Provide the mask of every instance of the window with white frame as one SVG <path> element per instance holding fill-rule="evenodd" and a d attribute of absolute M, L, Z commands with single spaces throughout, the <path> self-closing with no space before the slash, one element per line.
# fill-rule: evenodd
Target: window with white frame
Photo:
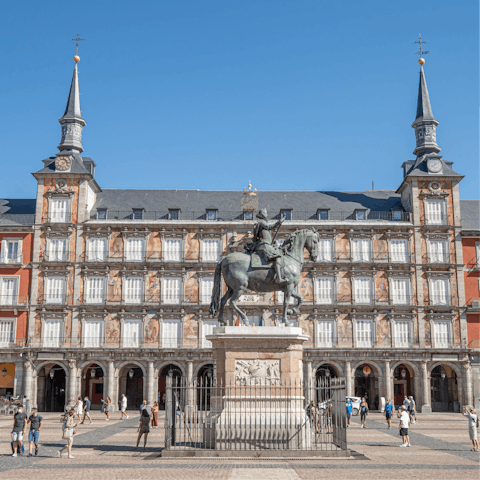
<path fill-rule="evenodd" d="M 429 241 L 429 263 L 436 263 L 443 264 L 447 262 L 447 242 L 442 240 L 433 240 L 433 239 Z"/>
<path fill-rule="evenodd" d="M 406 321 L 395 321 L 394 343 L 395 347 L 410 347 L 410 323 L 412 322 Z"/>
<path fill-rule="evenodd" d="M 181 261 L 182 239 L 172 238 L 165 238 L 163 248 L 164 246 L 164 261 Z"/>
<path fill-rule="evenodd" d="M 68 206 L 69 202 L 68 199 L 62 198 L 58 199 L 50 199 L 50 221 L 57 223 L 63 223 L 67 222 L 68 218 Z"/>
<path fill-rule="evenodd" d="M 0 346 L 7 346 L 15 343 L 14 324 L 14 319 L 6 319 L 2 318 L 0 321 Z"/>
<path fill-rule="evenodd" d="M 445 202 L 442 200 L 430 199 L 425 200 L 426 218 L 426 224 L 443 224 L 444 222 Z"/>
<path fill-rule="evenodd" d="M 125 277 L 125 285 L 124 289 L 125 295 L 125 304 L 142 304 L 143 284 L 143 277 Z"/>
<path fill-rule="evenodd" d="M 216 239 L 202 239 L 202 260 L 206 262 L 210 261 L 211 262 L 217 262 L 219 258 L 220 254 L 220 240 Z"/>
<path fill-rule="evenodd" d="M 45 286 L 45 303 L 54 304 L 60 304 L 64 303 L 64 295 L 65 277 L 62 276 L 58 277 L 48 276 L 50 277 L 46 277 Z"/>
<path fill-rule="evenodd" d="M 107 238 L 89 238 L 88 242 L 88 246 L 87 255 L 88 261 L 106 261 L 107 243 Z"/>
<path fill-rule="evenodd" d="M 394 263 L 406 263 L 408 255 L 408 244 L 407 240 L 401 239 L 392 239 L 390 243 L 391 255 L 391 261 Z"/>
<path fill-rule="evenodd" d="M 7 263 L 16 264 L 22 262 L 22 243 L 23 243 L 21 239 L 14 239 L 4 238 L 1 243 L 0 259 L 0 263 Z"/>
<path fill-rule="evenodd" d="M 250 325 L 259 326 L 260 326 L 261 320 L 261 315 L 247 315 L 248 320 Z"/>
<path fill-rule="evenodd" d="M 212 278 L 202 278 L 201 290 L 202 294 L 201 301 L 202 304 L 210 304 L 214 283 L 214 279 Z"/>
<path fill-rule="evenodd" d="M 209 348 L 213 347 L 211 341 L 207 340 L 206 337 L 208 335 L 212 335 L 213 333 L 213 329 L 218 326 L 218 322 L 214 321 L 204 321 L 202 324 L 202 346 L 205 348 Z"/>
<path fill-rule="evenodd" d="M 91 304 L 102 304 L 105 300 L 104 296 L 105 288 L 105 277 L 87 277 L 85 289 L 86 289 L 86 303 Z"/>
<path fill-rule="evenodd" d="M 181 345 L 182 341 L 182 322 L 179 320 L 164 320 L 162 330 L 162 346 L 168 348 L 177 348 Z"/>
<path fill-rule="evenodd" d="M 372 304 L 372 279 L 369 277 L 355 277 L 354 281 L 355 289 L 355 303 L 360 304 Z"/>
<path fill-rule="evenodd" d="M 48 261 L 58 262 L 62 262 L 66 261 L 67 251 L 67 238 L 48 238 Z"/>
<path fill-rule="evenodd" d="M 447 279 L 437 278 L 432 278 L 431 281 L 431 291 L 432 299 L 431 304 L 436 305 L 448 305 L 449 282 Z"/>
<path fill-rule="evenodd" d="M 163 295 L 163 303 L 168 304 L 181 304 L 181 287 L 182 279 L 174 277 L 165 277 L 163 281 L 164 290 Z"/>
<path fill-rule="evenodd" d="M 319 239 L 318 244 L 318 253 L 317 262 L 333 262 L 333 239 Z"/>
<path fill-rule="evenodd" d="M 0 305 L 16 305 L 18 302 L 18 277 L 0 277 Z"/>
<path fill-rule="evenodd" d="M 356 320 L 356 347 L 372 347 L 373 343 L 373 320 Z"/>
<path fill-rule="evenodd" d="M 356 238 L 352 240 L 352 260 L 355 262 L 367 262 L 371 261 L 371 239 Z"/>
<path fill-rule="evenodd" d="M 45 319 L 44 323 L 43 340 L 43 345 L 50 347 L 59 347 L 61 342 L 61 329 L 62 321 L 58 319 Z"/>
<path fill-rule="evenodd" d="M 145 256 L 144 247 L 145 243 L 145 239 L 141 238 L 127 238 L 125 244 L 125 255 L 126 261 L 143 261 Z"/>
<path fill-rule="evenodd" d="M 102 346 L 103 330 L 103 321 L 99 320 L 89 320 L 84 322 L 84 346 L 97 348 Z"/>
<path fill-rule="evenodd" d="M 132 347 L 136 348 L 140 347 L 141 341 L 141 336 L 142 322 L 139 320 L 124 320 L 123 341 L 123 347 Z"/>
<path fill-rule="evenodd" d="M 334 344 L 334 322 L 331 320 L 323 320 L 317 322 L 317 343 L 318 347 L 332 347 Z"/>
<path fill-rule="evenodd" d="M 391 282 L 392 288 L 392 300 L 394 304 L 401 305 L 406 305 L 410 304 L 410 280 L 407 278 L 393 278 Z"/>
<path fill-rule="evenodd" d="M 436 348 L 448 348 L 450 345 L 450 322 L 446 321 L 435 321 L 433 326 L 434 328 L 434 340 Z"/>
<path fill-rule="evenodd" d="M 318 277 L 317 280 L 317 304 L 333 304 L 334 300 L 334 277 Z"/>

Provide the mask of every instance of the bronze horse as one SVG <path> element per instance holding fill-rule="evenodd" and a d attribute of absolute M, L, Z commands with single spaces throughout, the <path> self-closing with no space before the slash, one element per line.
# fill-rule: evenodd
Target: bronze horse
<path fill-rule="evenodd" d="M 287 326 L 291 326 L 286 314 L 296 314 L 305 299 L 294 290 L 300 280 L 304 259 L 304 247 L 308 251 L 312 260 L 316 261 L 318 253 L 318 232 L 313 228 L 298 231 L 292 234 L 285 242 L 283 246 L 284 256 L 284 280 L 278 284 L 275 275 L 275 270 L 271 268 L 251 268 L 251 255 L 240 252 L 231 253 L 219 261 L 216 267 L 210 309 L 212 315 L 218 314 L 219 324 L 226 325 L 223 316 L 226 303 L 229 299 L 234 309 L 241 317 L 245 325 L 250 325 L 246 314 L 237 307 L 236 302 L 246 289 L 256 292 L 263 292 L 284 291 L 282 322 Z M 222 288 L 222 273 L 228 289 L 225 295 L 220 299 Z M 287 308 L 292 295 L 296 300 L 296 305 L 291 308 Z"/>

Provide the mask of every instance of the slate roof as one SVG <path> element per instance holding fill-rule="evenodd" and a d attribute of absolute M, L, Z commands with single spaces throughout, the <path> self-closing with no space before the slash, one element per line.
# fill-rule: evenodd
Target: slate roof
<path fill-rule="evenodd" d="M 460 200 L 461 216 L 461 223 L 463 230 L 480 230 L 480 200 Z"/>
<path fill-rule="evenodd" d="M 69 151 L 67 152 L 59 152 L 61 153 L 65 153 L 68 155 L 73 156 L 72 164 L 70 169 L 66 174 L 72 173 L 77 174 L 88 174 L 89 172 L 84 165 L 81 155 L 77 152 L 73 151 Z M 55 171 L 55 163 L 56 155 L 43 160 L 45 166 L 34 174 L 44 174 L 59 173 Z M 83 158 L 90 160 L 87 156 Z"/>
<path fill-rule="evenodd" d="M 421 67 L 420 70 L 419 88 L 418 92 L 417 105 L 416 117 L 415 121 L 420 120 L 430 121 L 435 119 L 433 115 L 426 82 L 423 67 Z"/>
<path fill-rule="evenodd" d="M 215 209 L 226 212 L 240 212 L 243 193 L 239 191 L 210 191 L 188 190 L 138 190 L 116 189 L 104 189 L 97 196 L 97 201 L 94 207 L 93 212 L 100 208 L 111 211 L 128 212 L 135 208 L 142 208 L 146 211 L 154 211 L 168 213 L 168 209 L 179 209 L 183 212 L 203 212 L 207 209 Z M 394 208 L 401 208 L 400 196 L 393 191 L 380 191 L 373 191 L 335 192 L 331 191 L 320 192 L 316 191 L 263 191 L 257 193 L 258 208 L 267 208 L 270 218 L 279 213 L 281 209 L 290 209 L 294 212 L 315 212 L 319 209 L 328 209 L 332 212 L 348 212 L 352 213 L 357 209 L 365 209 L 373 211 L 389 212 Z"/>
<path fill-rule="evenodd" d="M 424 155 L 418 157 L 417 161 L 410 161 L 405 163 L 411 163 L 412 167 L 407 173 L 407 176 L 428 176 L 432 177 L 432 174 L 428 172 L 428 171 Z M 443 160 L 444 165 L 443 170 L 441 175 L 459 177 L 463 178 L 463 176 L 454 171 L 452 167 L 453 162 Z"/>
<path fill-rule="evenodd" d="M 9 226 L 34 225 L 34 219 L 36 200 L 34 199 L 0 199 L 0 226 Z"/>

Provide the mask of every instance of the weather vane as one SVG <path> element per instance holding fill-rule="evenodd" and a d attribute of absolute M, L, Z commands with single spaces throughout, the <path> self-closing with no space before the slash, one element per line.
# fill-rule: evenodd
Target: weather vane
<path fill-rule="evenodd" d="M 425 59 L 421 57 L 423 56 L 421 55 L 429 54 L 429 51 L 423 51 L 422 48 L 422 44 L 429 43 L 426 41 L 422 40 L 421 34 L 419 34 L 419 41 L 416 41 L 412 43 L 419 44 L 419 51 L 413 53 L 420 55 L 420 58 L 418 62 L 421 65 L 425 64 Z"/>
<path fill-rule="evenodd" d="M 70 39 L 73 41 L 76 41 L 76 47 L 75 45 L 77 55 L 79 54 L 78 50 L 79 42 L 80 41 L 86 40 L 84 38 L 80 38 L 79 35 L 79 33 L 77 33 L 77 36 L 78 37 Z"/>

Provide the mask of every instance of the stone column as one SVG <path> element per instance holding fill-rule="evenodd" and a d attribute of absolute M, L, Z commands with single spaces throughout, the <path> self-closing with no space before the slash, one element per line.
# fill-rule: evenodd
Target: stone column
<path fill-rule="evenodd" d="M 117 411 L 117 393 L 115 387 L 116 384 L 115 379 L 115 372 L 114 361 L 109 361 L 107 369 L 107 394 L 111 400 L 111 411 Z"/>
<path fill-rule="evenodd" d="M 24 394 L 30 402 L 30 408 L 34 406 L 33 403 L 33 393 L 32 389 L 33 381 L 33 369 L 31 361 L 28 360 L 24 362 Z"/>
<path fill-rule="evenodd" d="M 187 384 L 186 407 L 186 413 L 193 413 L 195 406 L 195 390 L 193 382 L 193 361 L 187 361 L 187 376 L 186 380 Z"/>
<path fill-rule="evenodd" d="M 77 377 L 76 373 L 77 368 L 76 365 L 76 361 L 72 359 L 69 362 L 69 383 L 67 403 L 69 407 L 72 407 L 75 403 L 78 396 L 77 391 Z"/>
<path fill-rule="evenodd" d="M 347 396 L 353 396 L 352 381 L 351 362 L 346 360 L 345 364 L 345 368 L 346 388 L 346 392 Z"/>
<path fill-rule="evenodd" d="M 465 374 L 465 404 L 473 406 L 473 400 L 472 369 L 470 363 L 466 363 L 464 364 Z"/>
<path fill-rule="evenodd" d="M 148 405 L 152 406 L 155 400 L 154 385 L 154 365 L 153 361 L 149 361 L 147 367 L 147 399 Z"/>
<path fill-rule="evenodd" d="M 312 362 L 307 360 L 306 365 L 306 376 L 305 380 L 307 385 L 307 390 L 306 388 L 307 396 L 306 400 L 308 404 L 309 403 L 313 400 L 314 400 L 314 386 L 312 376 Z"/>
<path fill-rule="evenodd" d="M 430 394 L 430 381 L 428 373 L 427 362 L 422 362 L 422 375 L 423 397 L 422 408 L 421 413 L 431 413 Z"/>
<path fill-rule="evenodd" d="M 394 404 L 393 398 L 392 379 L 392 374 L 390 366 L 390 361 L 387 360 L 385 363 L 385 392 L 386 396 L 385 400 L 390 399 L 391 403 Z"/>

